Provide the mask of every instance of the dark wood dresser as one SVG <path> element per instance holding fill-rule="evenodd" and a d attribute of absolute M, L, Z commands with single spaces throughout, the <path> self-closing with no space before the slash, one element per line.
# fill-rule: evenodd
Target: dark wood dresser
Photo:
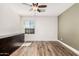
<path fill-rule="evenodd" d="M 0 56 L 8 56 L 17 49 L 24 43 L 24 33 L 20 34 L 19 34 L 8 37 L 2 38 L 0 40 Z"/>

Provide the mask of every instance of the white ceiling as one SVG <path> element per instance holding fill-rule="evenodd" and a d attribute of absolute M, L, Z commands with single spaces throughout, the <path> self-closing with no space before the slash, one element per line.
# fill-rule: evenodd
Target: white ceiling
<path fill-rule="evenodd" d="M 74 4 L 70 3 L 41 3 L 39 4 L 43 4 L 47 5 L 47 8 L 44 8 L 47 10 L 44 12 L 38 13 L 38 11 L 36 15 L 35 12 L 31 11 L 28 10 L 31 8 L 31 7 L 27 5 L 24 5 L 20 3 L 14 3 L 16 4 L 11 4 L 11 6 L 12 10 L 13 10 L 17 13 L 22 16 L 31 16 L 35 15 L 42 16 L 57 16 L 64 12 L 66 10 Z"/>

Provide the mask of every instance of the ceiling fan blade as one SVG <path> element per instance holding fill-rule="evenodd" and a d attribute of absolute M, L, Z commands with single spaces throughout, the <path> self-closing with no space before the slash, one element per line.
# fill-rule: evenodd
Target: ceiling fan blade
<path fill-rule="evenodd" d="M 22 3 L 22 4 L 30 6 L 33 6 L 30 4 L 26 3 Z"/>
<path fill-rule="evenodd" d="M 48 6 L 46 5 L 40 5 L 37 7 L 42 8 L 46 8 Z"/>
<path fill-rule="evenodd" d="M 32 3 L 33 6 L 38 6 L 38 3 Z"/>
<path fill-rule="evenodd" d="M 45 12 L 45 9 L 37 9 L 38 12 Z"/>
<path fill-rule="evenodd" d="M 41 12 L 40 9 L 37 9 L 38 12 Z"/>

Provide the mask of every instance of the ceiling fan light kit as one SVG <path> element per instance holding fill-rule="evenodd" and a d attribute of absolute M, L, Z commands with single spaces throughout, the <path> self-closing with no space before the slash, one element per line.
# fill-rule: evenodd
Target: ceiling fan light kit
<path fill-rule="evenodd" d="M 33 11 L 37 11 L 38 7 L 34 6 L 32 6 Z"/>

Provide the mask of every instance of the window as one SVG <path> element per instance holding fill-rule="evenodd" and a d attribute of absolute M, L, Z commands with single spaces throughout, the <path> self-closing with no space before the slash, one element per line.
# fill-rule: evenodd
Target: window
<path fill-rule="evenodd" d="M 26 20 L 25 23 L 25 34 L 35 34 L 35 21 L 33 20 Z"/>

